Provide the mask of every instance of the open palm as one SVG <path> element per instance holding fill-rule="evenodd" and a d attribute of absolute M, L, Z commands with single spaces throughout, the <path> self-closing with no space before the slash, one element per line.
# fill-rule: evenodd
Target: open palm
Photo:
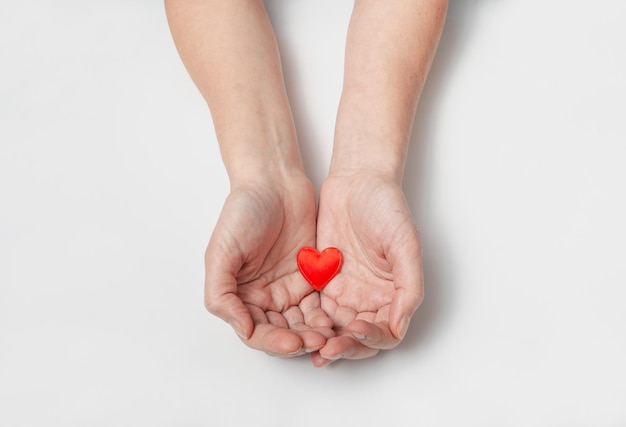
<path fill-rule="evenodd" d="M 231 324 L 247 345 L 273 355 L 284 356 L 294 356 L 320 349 L 334 333 L 331 328 L 332 322 L 321 309 L 319 294 L 311 288 L 300 274 L 295 263 L 296 253 L 301 246 L 313 244 L 315 237 L 315 198 L 310 182 L 303 176 L 279 182 L 259 179 L 233 189 L 227 199 L 206 251 L 205 262 L 206 269 L 205 302 L 208 310 Z"/>
<path fill-rule="evenodd" d="M 324 182 L 321 192 L 317 228 L 317 246 L 321 249 L 331 246 L 337 247 L 343 252 L 344 260 L 342 270 L 321 293 L 321 306 L 333 321 L 337 336 L 329 339 L 320 352 L 313 355 L 313 363 L 318 367 L 340 358 L 358 359 L 372 356 L 382 349 L 393 348 L 400 342 L 406 332 L 411 316 L 422 300 L 423 286 L 420 239 L 401 188 L 392 180 L 370 173 L 362 173 L 349 176 L 331 176 Z"/>

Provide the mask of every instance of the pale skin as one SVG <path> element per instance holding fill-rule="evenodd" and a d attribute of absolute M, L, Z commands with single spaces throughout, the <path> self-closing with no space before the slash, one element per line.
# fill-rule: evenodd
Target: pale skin
<path fill-rule="evenodd" d="M 304 171 L 280 65 L 279 50 L 262 0 L 165 0 L 171 30 L 182 60 L 209 106 L 223 160 L 232 186 L 206 251 L 205 303 L 209 311 L 229 323 L 248 346 L 277 356 L 288 357 L 309 353 L 314 366 L 321 367 L 339 359 L 360 359 L 397 346 L 405 336 L 412 315 L 424 297 L 420 238 L 401 187 L 405 158 L 415 110 L 438 43 L 445 18 L 447 0 L 355 0 L 346 43 L 344 85 L 336 121 L 333 155 L 327 178 L 322 186 L 317 214 L 314 190 Z M 295 260 L 298 249 L 306 245 L 322 248 L 334 245 L 344 253 L 343 270 L 318 294 L 299 273 Z"/>

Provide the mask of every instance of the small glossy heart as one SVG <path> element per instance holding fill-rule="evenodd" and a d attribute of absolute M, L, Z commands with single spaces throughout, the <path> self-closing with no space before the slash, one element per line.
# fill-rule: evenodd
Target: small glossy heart
<path fill-rule="evenodd" d="M 297 255 L 297 265 L 305 279 L 308 281 L 315 290 L 320 291 L 333 279 L 340 270 L 342 265 L 342 254 L 339 249 L 332 247 L 326 248 L 320 253 L 316 248 L 306 246 L 300 249 Z"/>

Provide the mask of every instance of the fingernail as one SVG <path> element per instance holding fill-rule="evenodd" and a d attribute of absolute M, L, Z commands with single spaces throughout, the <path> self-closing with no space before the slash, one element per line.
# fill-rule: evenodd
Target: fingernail
<path fill-rule="evenodd" d="M 331 361 L 327 359 L 323 359 L 323 361 L 318 365 L 313 365 L 317 368 L 322 368 L 328 366 L 331 362 Z"/>
<path fill-rule="evenodd" d="M 328 357 L 324 357 L 327 359 L 331 361 L 335 361 L 340 359 L 344 356 L 341 354 L 337 355 Z"/>
<path fill-rule="evenodd" d="M 239 337 L 243 340 L 247 340 L 247 335 L 238 327 L 233 323 L 230 323 L 231 326 Z"/>
<path fill-rule="evenodd" d="M 364 334 L 360 333 L 354 333 L 353 331 L 353 336 L 358 339 L 360 340 L 364 340 L 368 337 Z"/>
<path fill-rule="evenodd" d="M 401 319 L 398 326 L 397 332 L 400 339 L 403 339 L 407 332 L 409 325 L 409 317 L 405 316 L 401 318 Z"/>

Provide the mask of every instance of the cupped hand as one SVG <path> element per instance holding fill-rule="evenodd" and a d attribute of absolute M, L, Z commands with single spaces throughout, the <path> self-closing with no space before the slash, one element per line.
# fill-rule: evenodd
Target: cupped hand
<path fill-rule="evenodd" d="M 315 196 L 310 182 L 303 174 L 280 179 L 264 177 L 237 184 L 232 189 L 224 205 L 206 251 L 205 304 L 209 311 L 229 323 L 248 346 L 276 356 L 295 356 L 319 350 L 334 333 L 331 320 L 320 307 L 320 296 L 306 282 L 299 272 L 295 260 L 299 247 L 315 244 Z"/>
<path fill-rule="evenodd" d="M 329 338 L 322 349 L 312 355 L 313 365 L 320 367 L 340 358 L 359 359 L 373 356 L 382 349 L 390 349 L 398 345 L 405 335 L 412 315 L 423 299 L 423 279 L 420 237 L 401 188 L 393 179 L 368 171 L 341 176 L 329 176 L 321 188 L 317 227 L 317 247 L 322 249 L 333 245 L 341 250 L 344 258 L 342 270 L 321 292 L 321 307 L 332 319 L 336 336 Z"/>

